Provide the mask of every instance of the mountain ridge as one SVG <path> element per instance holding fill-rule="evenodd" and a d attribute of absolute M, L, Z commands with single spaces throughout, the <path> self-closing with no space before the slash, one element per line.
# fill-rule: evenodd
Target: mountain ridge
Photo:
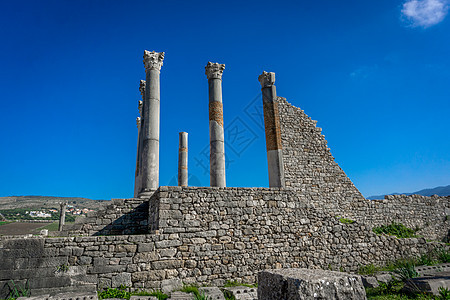
<path fill-rule="evenodd" d="M 383 198 L 387 195 L 398 195 L 402 194 L 407 195 L 411 195 L 416 194 L 424 196 L 430 196 L 434 195 L 443 196 L 449 196 L 450 194 L 450 185 L 446 185 L 448 186 L 440 186 L 433 188 L 428 188 L 420 190 L 415 192 L 409 193 L 395 193 L 383 195 L 375 195 L 367 197 L 367 199 L 372 200 L 385 199 Z"/>

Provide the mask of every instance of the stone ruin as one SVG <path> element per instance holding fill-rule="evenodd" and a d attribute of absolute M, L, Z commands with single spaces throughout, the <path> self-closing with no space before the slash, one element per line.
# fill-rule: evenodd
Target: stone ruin
<path fill-rule="evenodd" d="M 67 225 L 53 237 L 0 237 L 0 299 L 9 293 L 11 279 L 17 285 L 29 285 L 32 295 L 42 295 L 61 290 L 67 292 L 94 291 L 101 288 L 127 286 L 133 289 L 161 289 L 165 291 L 175 290 L 185 284 L 221 286 L 228 280 L 256 283 L 258 272 L 269 269 L 302 268 L 355 272 L 359 267 L 369 264 L 381 264 L 399 258 L 420 255 L 441 246 L 440 241 L 448 238 L 450 208 L 449 197 L 395 196 L 389 196 L 383 200 L 367 201 L 335 161 L 320 128 L 299 108 L 293 106 L 284 98 L 277 96 L 274 72 L 263 72 L 259 77 L 262 89 L 269 183 L 269 188 L 246 188 L 226 187 L 222 95 L 222 75 L 226 65 L 209 62 L 205 67 L 209 86 L 210 170 L 210 187 L 190 187 L 187 181 L 188 154 L 187 133 L 180 134 L 178 186 L 159 186 L 160 71 L 164 61 L 164 53 L 144 51 L 146 79 L 139 84 L 142 98 L 139 102 L 138 135 L 134 199 L 114 199 L 102 208 L 84 218 L 78 218 L 74 225 Z M 373 233 L 371 228 L 394 221 L 420 228 L 421 238 L 402 239 Z M 356 221 L 351 224 L 342 224 L 338 218 L 346 218 Z M 274 278 L 283 272 L 273 271 Z"/>

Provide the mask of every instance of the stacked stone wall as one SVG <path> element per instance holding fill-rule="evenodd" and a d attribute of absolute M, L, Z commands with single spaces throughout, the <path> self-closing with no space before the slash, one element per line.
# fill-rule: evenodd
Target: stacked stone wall
<path fill-rule="evenodd" d="M 367 209 L 354 212 L 355 217 L 368 224 L 375 226 L 386 225 L 394 222 L 401 223 L 410 228 L 419 229 L 417 234 L 433 240 L 449 241 L 450 227 L 450 196 L 444 197 L 437 196 L 427 197 L 419 195 L 391 195 L 382 200 L 367 200 Z"/>
<path fill-rule="evenodd" d="M 255 188 L 227 188 L 161 187 L 158 197 L 153 198 L 153 202 L 159 202 L 159 222 L 154 234 L 142 235 L 132 235 L 0 240 L 0 286 L 6 291 L 9 280 L 20 282 L 28 278 L 34 293 L 42 292 L 50 287 L 83 287 L 95 284 L 97 288 L 126 285 L 136 288 L 165 288 L 179 286 L 183 283 L 222 285 L 227 280 L 241 280 L 245 282 L 255 282 L 258 271 L 265 269 L 299 267 L 354 271 L 360 266 L 371 263 L 380 264 L 404 256 L 417 256 L 443 244 L 425 242 L 424 238 L 402 239 L 374 234 L 368 225 L 358 222 L 351 224 L 342 224 L 336 218 L 318 210 L 300 199 L 294 190 Z M 62 271 L 64 265 L 68 266 L 67 271 Z"/>
<path fill-rule="evenodd" d="M 342 214 L 365 206 L 365 199 L 344 172 L 335 161 L 328 147 L 325 138 L 321 133 L 321 128 L 316 127 L 317 122 L 308 117 L 301 109 L 293 106 L 283 98 L 278 96 L 277 100 L 279 111 L 285 176 L 286 186 L 294 188 L 298 191 L 303 200 L 313 203 L 319 203 L 317 207 L 331 212 L 338 211 Z"/>
<path fill-rule="evenodd" d="M 56 235 L 61 236 L 71 236 L 76 235 L 78 236 L 107 235 L 140 234 L 144 234 L 148 233 L 148 216 L 149 210 L 148 203 L 148 199 L 141 199 L 134 198 L 130 199 L 114 199 L 109 202 L 103 203 L 103 207 L 95 211 L 88 214 L 87 217 L 77 217 L 75 224 L 69 225 L 65 225 L 63 232 L 57 232 Z"/>

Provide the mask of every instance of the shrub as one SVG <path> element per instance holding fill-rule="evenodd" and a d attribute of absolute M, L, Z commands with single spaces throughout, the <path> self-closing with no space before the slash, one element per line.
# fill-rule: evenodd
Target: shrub
<path fill-rule="evenodd" d="M 407 227 L 400 223 L 397 223 L 393 222 L 389 225 L 384 225 L 377 227 L 373 227 L 373 231 L 378 234 L 385 234 L 397 236 L 399 238 L 408 238 L 415 237 L 415 233 L 418 229 L 414 230 Z"/>
<path fill-rule="evenodd" d="M 374 265 L 372 264 L 368 264 L 370 265 L 367 265 L 359 267 L 358 272 L 358 274 L 365 275 L 371 275 L 381 270 L 382 270 L 382 268 Z"/>
<path fill-rule="evenodd" d="M 443 248 L 437 251 L 438 260 L 443 263 L 450 263 L 450 251 Z"/>
<path fill-rule="evenodd" d="M 410 280 L 408 279 L 419 277 L 420 275 L 415 269 L 415 268 L 414 264 L 408 264 L 408 265 L 401 267 L 393 271 L 397 276 L 398 274 L 399 279 L 403 281 Z"/>

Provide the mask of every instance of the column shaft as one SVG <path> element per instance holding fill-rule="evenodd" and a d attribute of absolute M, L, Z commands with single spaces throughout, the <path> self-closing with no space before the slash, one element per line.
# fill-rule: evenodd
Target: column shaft
<path fill-rule="evenodd" d="M 178 168 L 178 186 L 188 186 L 188 133 L 184 132 L 180 132 L 179 135 L 179 147 Z"/>
<path fill-rule="evenodd" d="M 281 140 L 281 132 L 278 107 L 276 92 L 276 88 L 274 84 L 275 80 L 275 73 L 270 73 L 264 72 L 258 78 L 261 84 L 262 88 L 263 105 L 267 154 L 268 162 L 269 184 L 270 187 L 285 187 L 284 168 Z"/>
<path fill-rule="evenodd" d="M 210 185 L 214 187 L 226 187 L 224 139 L 223 116 L 222 89 L 222 76 L 225 65 L 221 64 L 208 62 L 207 66 L 205 67 L 208 80 L 209 90 L 209 122 L 210 144 Z"/>
<path fill-rule="evenodd" d="M 159 148 L 160 126 L 160 70 L 164 57 L 164 53 L 151 52 L 145 51 L 144 57 L 144 61 L 146 69 L 146 80 L 145 97 L 143 107 L 143 117 L 144 117 L 142 130 L 143 130 L 142 139 L 142 171 L 140 196 L 148 196 L 159 187 Z"/>
<path fill-rule="evenodd" d="M 62 231 L 63 229 L 63 227 L 65 223 L 65 216 L 67 203 L 63 202 L 64 203 L 60 203 L 60 214 L 59 229 L 57 230 Z"/>

